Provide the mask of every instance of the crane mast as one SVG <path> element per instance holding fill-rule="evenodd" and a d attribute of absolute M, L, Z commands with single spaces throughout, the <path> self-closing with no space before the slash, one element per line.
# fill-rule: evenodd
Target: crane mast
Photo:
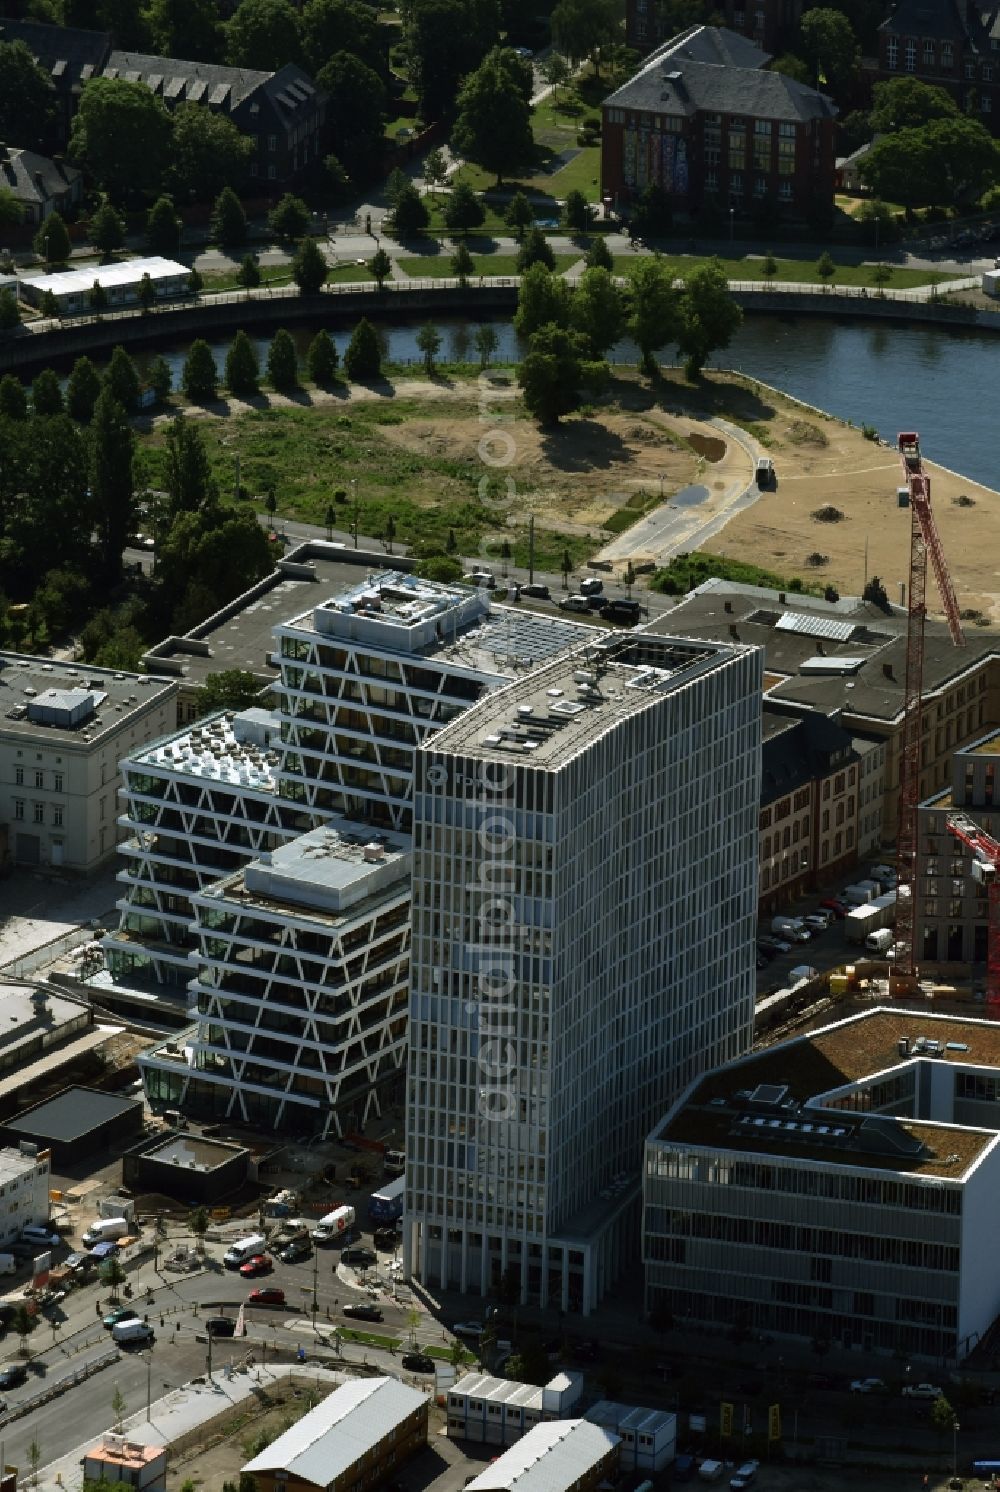
<path fill-rule="evenodd" d="M 911 529 L 904 707 L 899 776 L 898 871 L 897 896 L 897 977 L 911 983 L 916 974 L 915 915 L 917 825 L 921 761 L 924 647 L 928 554 L 953 641 L 957 647 L 965 644 L 956 597 L 932 511 L 930 475 L 923 470 L 918 433 L 905 432 L 898 435 L 898 446 L 911 519 Z"/>

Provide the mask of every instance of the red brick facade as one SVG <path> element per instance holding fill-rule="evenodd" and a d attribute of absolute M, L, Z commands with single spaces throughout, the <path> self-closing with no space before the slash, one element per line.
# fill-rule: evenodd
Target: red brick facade
<path fill-rule="evenodd" d="M 712 8 L 712 14 L 721 17 L 727 28 L 749 38 L 770 54 L 777 55 L 788 48 L 801 16 L 802 0 L 719 0 Z M 660 9 L 654 0 L 626 0 L 626 43 L 644 56 L 668 38 L 670 30 L 665 27 Z"/>
<path fill-rule="evenodd" d="M 925 83 L 946 89 L 969 117 L 980 120 L 993 134 L 1000 134 L 1000 16 L 996 10 L 981 10 L 961 0 L 903 0 L 880 29 L 877 82 L 903 76 L 915 76 Z"/>

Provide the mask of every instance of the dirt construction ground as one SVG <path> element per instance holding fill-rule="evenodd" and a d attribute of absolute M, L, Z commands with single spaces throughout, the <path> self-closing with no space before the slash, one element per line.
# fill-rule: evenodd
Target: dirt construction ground
<path fill-rule="evenodd" d="M 866 575 L 879 575 L 893 603 L 900 601 L 900 583 L 908 581 L 910 512 L 897 506 L 896 490 L 902 475 L 897 452 L 864 439 L 860 431 L 825 416 L 820 417 L 763 388 L 757 422 L 767 430 L 768 454 L 774 459 L 778 486 L 735 516 L 707 547 L 729 557 L 748 560 L 789 578 L 797 574 L 806 581 L 832 584 L 843 593 L 860 593 Z M 1000 622 L 1000 494 L 924 461 L 932 479 L 932 506 L 962 612 L 980 612 L 987 621 Z M 941 612 L 933 580 L 928 582 L 929 611 Z M 815 514 L 832 508 L 842 516 L 826 522 Z M 809 564 L 809 555 L 826 556 L 823 565 Z"/>

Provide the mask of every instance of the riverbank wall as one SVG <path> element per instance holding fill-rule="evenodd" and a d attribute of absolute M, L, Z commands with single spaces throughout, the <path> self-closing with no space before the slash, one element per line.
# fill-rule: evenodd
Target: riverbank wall
<path fill-rule="evenodd" d="M 307 321 L 352 325 L 364 316 L 374 321 L 415 320 L 458 315 L 480 320 L 512 317 L 517 301 L 519 280 L 493 278 L 460 286 L 456 280 L 430 280 L 388 283 L 381 290 L 373 283 L 327 287 L 321 294 L 304 296 L 294 287 L 228 293 L 156 306 L 145 312 L 136 308 L 77 318 L 34 330 L 25 329 L 0 340 L 0 371 L 28 375 L 47 365 L 57 366 L 81 355 L 100 355 L 116 346 L 147 347 L 223 335 L 241 329 L 252 332 Z M 861 294 L 857 287 L 787 287 L 734 283 L 731 292 L 746 314 L 784 317 L 816 316 L 938 326 L 944 330 L 1000 331 L 1000 311 L 944 299 L 921 299 L 912 291 Z"/>

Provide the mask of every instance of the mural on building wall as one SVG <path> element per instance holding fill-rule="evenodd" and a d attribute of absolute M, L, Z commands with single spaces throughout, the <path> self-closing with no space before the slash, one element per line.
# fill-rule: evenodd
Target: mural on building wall
<path fill-rule="evenodd" d="M 676 141 L 676 148 L 674 166 L 674 190 L 677 195 L 685 195 L 688 190 L 688 166 L 686 148 L 686 143 L 683 137 L 677 136 Z"/>
<path fill-rule="evenodd" d="M 634 129 L 629 129 L 624 134 L 623 173 L 625 185 L 630 188 L 635 186 L 636 180 L 636 169 L 637 137 Z"/>
<path fill-rule="evenodd" d="M 665 191 L 679 196 L 687 193 L 689 176 L 686 143 L 683 137 L 675 134 L 656 132 L 644 129 L 626 129 L 623 135 L 623 179 L 626 187 L 642 191 L 647 185 L 661 186 Z"/>

